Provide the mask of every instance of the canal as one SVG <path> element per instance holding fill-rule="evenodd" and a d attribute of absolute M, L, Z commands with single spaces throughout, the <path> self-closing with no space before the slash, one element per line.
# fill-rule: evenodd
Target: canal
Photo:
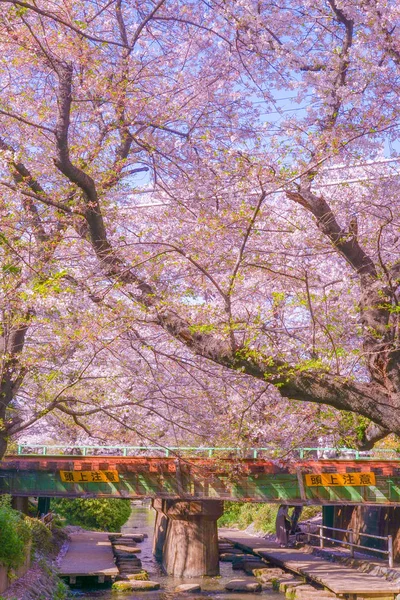
<path fill-rule="evenodd" d="M 230 563 L 220 562 L 220 577 L 188 579 L 183 580 L 167 576 L 163 573 L 159 564 L 152 555 L 152 540 L 155 515 L 154 511 L 144 506 L 134 505 L 128 521 L 122 529 L 122 533 L 145 533 L 149 536 L 140 544 L 141 552 L 140 557 L 143 567 L 149 574 L 151 580 L 160 582 L 161 590 L 150 592 L 143 592 L 121 593 L 113 592 L 109 589 L 95 589 L 75 590 L 71 592 L 71 597 L 80 600 L 139 600 L 172 600 L 178 598 L 185 600 L 246 600 L 265 600 L 283 598 L 285 596 L 269 591 L 265 591 L 256 594 L 248 593 L 230 593 L 225 590 L 225 585 L 229 580 L 239 578 L 247 578 L 243 571 L 233 571 Z M 179 594 L 174 591 L 177 585 L 184 583 L 195 583 L 201 583 L 202 591 L 191 594 Z M 255 581 L 253 577 L 248 576 L 249 581 Z"/>

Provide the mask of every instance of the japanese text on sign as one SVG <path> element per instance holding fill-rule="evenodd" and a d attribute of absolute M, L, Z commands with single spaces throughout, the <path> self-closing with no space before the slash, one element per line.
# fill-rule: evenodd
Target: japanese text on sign
<path fill-rule="evenodd" d="M 63 482 L 72 483 L 99 483 L 103 482 L 112 483 L 119 482 L 119 476 L 117 471 L 113 470 L 107 471 L 60 471 L 60 477 Z"/>
<path fill-rule="evenodd" d="M 310 474 L 306 474 L 305 479 L 306 486 L 322 486 L 326 487 L 333 486 L 364 486 L 375 485 L 376 482 L 375 477 L 375 473 L 366 473 L 357 472 L 353 473 L 330 473 Z"/>

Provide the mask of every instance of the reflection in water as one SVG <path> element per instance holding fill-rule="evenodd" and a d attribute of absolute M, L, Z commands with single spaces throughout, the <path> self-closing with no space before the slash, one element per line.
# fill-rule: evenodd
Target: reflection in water
<path fill-rule="evenodd" d="M 220 563 L 220 577 L 209 578 L 179 579 L 166 576 L 152 554 L 152 540 L 155 514 L 153 510 L 147 507 L 134 505 L 129 521 L 122 529 L 122 533 L 148 533 L 148 538 L 138 545 L 141 549 L 140 557 L 142 561 L 143 568 L 148 572 L 151 580 L 160 582 L 161 590 L 151 592 L 113 593 L 110 589 L 102 590 L 97 589 L 76 591 L 71 592 L 71 597 L 80 600 L 89 600 L 93 599 L 104 600 L 172 600 L 178 598 L 182 600 L 252 600 L 283 599 L 282 595 L 269 591 L 265 591 L 256 594 L 246 593 L 229 593 L 225 591 L 225 585 L 229 580 L 239 578 L 249 578 L 249 581 L 254 581 L 253 577 L 245 575 L 243 571 L 233 571 L 230 563 Z M 177 585 L 184 583 L 195 583 L 200 583 L 203 591 L 192 594 L 178 594 L 174 591 Z"/>

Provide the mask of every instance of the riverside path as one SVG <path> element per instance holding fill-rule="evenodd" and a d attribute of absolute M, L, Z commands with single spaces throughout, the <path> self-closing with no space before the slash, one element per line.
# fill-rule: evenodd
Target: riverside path
<path fill-rule="evenodd" d="M 78 577 L 96 577 L 99 583 L 105 582 L 118 575 L 119 571 L 115 564 L 114 559 L 111 542 L 109 540 L 109 534 L 105 532 L 85 531 L 78 531 L 71 534 L 71 540 L 66 554 L 63 558 L 59 567 L 59 575 L 68 579 L 70 584 L 75 584 Z"/>
<path fill-rule="evenodd" d="M 276 542 L 262 538 L 256 538 L 244 532 L 226 529 L 219 529 L 220 539 L 232 542 L 237 547 L 255 554 L 282 568 L 306 578 L 311 581 L 320 585 L 336 594 L 340 598 L 352 599 L 379 600 L 395 599 L 400 592 L 400 584 L 388 581 L 383 578 L 371 575 L 337 563 L 332 562 L 301 549 L 289 548 L 281 548 Z"/>

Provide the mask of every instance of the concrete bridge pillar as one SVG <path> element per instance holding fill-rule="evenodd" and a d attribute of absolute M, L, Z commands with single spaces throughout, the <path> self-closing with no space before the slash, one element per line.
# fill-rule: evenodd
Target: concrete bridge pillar
<path fill-rule="evenodd" d="M 29 498 L 24 496 L 13 496 L 11 500 L 11 505 L 14 510 L 17 510 L 27 515 L 29 514 Z"/>
<path fill-rule="evenodd" d="M 171 500 L 157 500 L 152 504 L 157 511 L 156 530 L 153 548 L 155 555 L 162 556 L 161 561 L 166 573 L 180 578 L 184 577 L 215 576 L 219 574 L 219 565 L 217 520 L 223 513 L 223 502 L 215 500 L 193 501 Z"/>
<path fill-rule="evenodd" d="M 152 502 L 152 507 L 156 512 L 156 516 L 154 528 L 153 546 L 152 548 L 153 554 L 157 560 L 161 562 L 163 557 L 163 549 L 166 537 L 169 520 L 167 516 L 163 512 L 163 500 L 159 499 L 153 499 Z"/>
<path fill-rule="evenodd" d="M 41 517 L 45 515 L 50 512 L 51 497 L 38 497 L 38 516 Z"/>

